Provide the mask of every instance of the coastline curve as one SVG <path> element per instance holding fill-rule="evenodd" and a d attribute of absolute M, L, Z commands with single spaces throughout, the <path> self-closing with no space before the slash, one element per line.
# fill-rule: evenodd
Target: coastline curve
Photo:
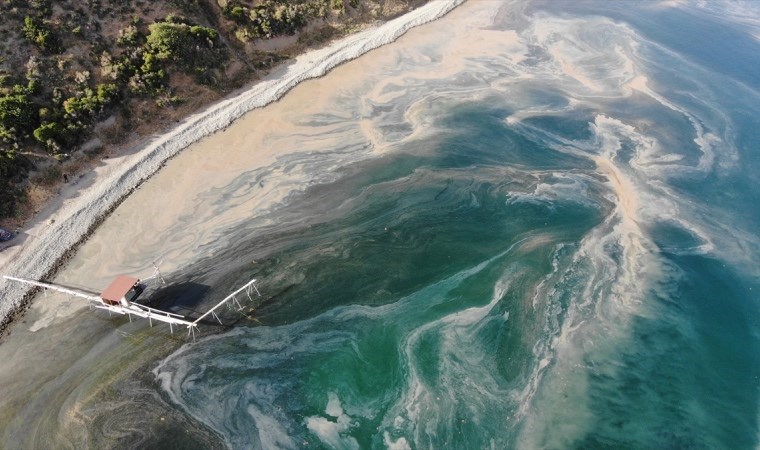
<path fill-rule="evenodd" d="M 278 100 L 302 81 L 321 77 L 337 66 L 359 57 L 372 50 L 395 41 L 411 29 L 442 17 L 467 0 L 434 0 L 404 15 L 377 26 L 346 37 L 323 48 L 309 51 L 297 57 L 288 65 L 275 71 L 268 80 L 261 81 L 231 97 L 218 102 L 190 116 L 173 129 L 151 141 L 89 189 L 77 200 L 58 211 L 59 219 L 41 235 L 25 243 L 14 259 L 4 269 L 4 273 L 38 279 L 52 277 L 71 255 L 118 205 L 145 181 L 159 171 L 167 161 L 195 142 L 226 127 L 250 111 L 267 105 Z M 23 313 L 38 289 L 27 286 L 0 281 L 0 336 L 18 315 Z"/>

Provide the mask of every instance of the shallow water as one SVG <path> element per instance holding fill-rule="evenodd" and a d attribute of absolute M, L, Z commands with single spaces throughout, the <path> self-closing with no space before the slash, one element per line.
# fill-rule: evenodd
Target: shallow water
<path fill-rule="evenodd" d="M 740 56 L 760 54 L 760 12 L 753 4 L 625 3 L 576 2 L 510 3 L 473 1 L 394 43 L 339 68 L 321 80 L 304 83 L 275 105 L 251 114 L 182 154 L 124 203 L 59 275 L 61 280 L 99 286 L 115 273 L 137 271 L 160 258 L 171 285 L 165 307 L 202 309 L 254 276 L 264 295 L 247 306 L 246 314 L 226 312 L 227 328 L 210 328 L 196 343 L 117 319 L 78 317 L 76 308 L 57 308 L 58 319 L 20 330 L 0 347 L 0 356 L 20 363 L 1 372 L 6 405 L 4 442 L 43 446 L 213 446 L 277 448 L 663 448 L 755 448 L 758 444 L 759 377 L 758 282 L 760 257 L 758 172 L 758 81 L 754 61 Z M 57 356 L 27 361 L 25 350 L 32 346 Z M 116 247 L 117 259 L 100 258 L 105 245 Z M 26 320 L 51 314 L 38 305 Z M 25 367 L 33 368 L 34 377 L 18 381 Z M 737 48 L 736 58 L 725 55 L 724 48 Z"/>

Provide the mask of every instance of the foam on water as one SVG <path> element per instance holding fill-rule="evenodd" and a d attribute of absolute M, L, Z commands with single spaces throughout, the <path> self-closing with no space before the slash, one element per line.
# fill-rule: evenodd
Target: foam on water
<path fill-rule="evenodd" d="M 45 274 L 67 250 L 80 241 L 97 220 L 146 178 L 156 172 L 167 160 L 198 139 L 222 129 L 252 109 L 264 106 L 275 101 L 304 80 L 321 76 L 338 65 L 395 40 L 412 28 L 443 16 L 464 0 L 458 0 L 432 2 L 377 28 L 358 33 L 323 49 L 316 50 L 302 56 L 272 79 L 258 84 L 235 97 L 223 101 L 189 118 L 179 126 L 154 141 L 147 144 L 125 164 L 114 170 L 97 186 L 91 189 L 76 202 L 61 212 L 61 219 L 43 236 L 32 243 L 29 249 L 12 262 L 7 269 L 13 273 L 23 273 L 26 277 L 38 278 Z M 29 289 L 25 286 L 11 285 L 2 280 L 0 315 L 5 316 L 15 309 Z"/>
<path fill-rule="evenodd" d="M 447 302 L 448 293 L 506 256 L 521 243 L 516 243 L 493 258 L 442 281 L 393 304 L 374 308 L 352 306 L 330 311 L 313 319 L 278 328 L 240 329 L 224 335 L 210 337 L 184 347 L 160 364 L 154 372 L 164 388 L 178 404 L 186 405 L 189 412 L 224 435 L 226 441 L 233 447 L 240 443 L 239 416 L 236 408 L 215 408 L 210 397 L 255 403 L 258 412 L 265 408 L 275 417 L 253 416 L 253 428 L 261 433 L 267 423 L 275 419 L 295 437 L 307 430 L 327 446 L 341 448 L 357 448 L 358 443 L 351 433 L 355 433 L 358 421 L 377 420 L 383 440 L 403 448 L 411 442 L 435 441 L 442 437 L 433 431 L 436 427 L 442 432 L 454 418 L 456 405 L 463 406 L 469 397 L 462 389 L 483 390 L 474 381 L 491 372 L 471 373 L 475 357 L 483 363 L 481 353 L 472 350 L 480 346 L 478 336 L 485 328 L 503 323 L 502 317 L 491 313 L 508 289 L 509 272 L 504 274 L 504 281 L 498 285 L 489 304 L 447 314 L 435 322 L 425 323 L 425 309 Z M 288 393 L 306 388 L 301 380 L 278 376 L 269 379 L 265 374 L 268 368 L 288 372 L 287 365 L 301 366 L 316 363 L 327 354 L 341 348 L 360 355 L 367 339 L 373 338 L 366 330 L 379 328 L 386 320 L 395 322 L 409 333 L 403 340 L 404 392 L 394 405 L 384 404 L 392 398 L 382 398 L 364 403 L 344 404 L 337 392 L 328 392 L 321 414 L 307 416 L 301 424 L 278 412 L 283 405 L 293 406 L 294 399 L 287 400 Z M 419 349 L 420 340 L 430 333 L 442 336 L 440 360 L 442 366 L 440 379 L 433 384 L 421 374 Z M 244 343 L 256 352 L 232 358 L 224 349 Z M 245 370 L 266 377 L 226 378 L 221 371 Z M 231 384 L 214 381 L 206 383 L 219 374 Z M 248 386 L 254 384 L 267 390 L 253 392 Z M 489 402 L 495 406 L 500 400 L 494 395 Z M 452 409 L 446 412 L 440 408 L 446 405 Z M 474 380 L 461 386 L 465 378 Z M 196 385 L 195 379 L 207 381 Z M 428 424 L 419 429 L 416 424 Z M 265 443 L 260 437 L 255 442 Z M 500 383 L 494 378 L 494 387 Z"/>
<path fill-rule="evenodd" d="M 357 61 L 316 87 L 340 85 L 302 112 L 285 98 L 275 109 L 283 119 L 257 117 L 229 135 L 234 157 L 247 168 L 246 140 L 262 148 L 293 146 L 303 150 L 249 169 L 214 167 L 211 186 L 183 186 L 191 198 L 166 215 L 198 229 L 169 243 L 155 239 L 156 250 L 189 263 L 178 275 L 212 287 L 204 302 L 250 276 L 263 280 L 255 323 L 243 319 L 233 330 L 181 346 L 152 370 L 163 394 L 186 415 L 218 435 L 228 447 L 441 448 L 751 447 L 757 444 L 759 353 L 756 286 L 758 235 L 748 224 L 757 212 L 731 209 L 755 194 L 745 192 L 757 163 L 746 146 L 755 136 L 731 104 L 757 112 L 752 89 L 727 90 L 720 76 L 669 47 L 652 31 L 665 7 L 679 12 L 690 5 L 611 4 L 589 15 L 585 3 L 472 2 L 400 43 L 376 52 L 370 62 Z M 203 150 L 180 161 L 181 171 L 202 170 Z M 249 130 L 268 119 L 279 123 L 265 132 Z M 91 264 L 84 256 L 73 263 L 82 272 Z"/>
<path fill-rule="evenodd" d="M 618 354 L 627 352 L 646 325 L 658 333 L 674 320 L 681 340 L 694 339 L 695 327 L 667 312 L 686 276 L 672 258 L 719 254 L 736 262 L 741 254 L 717 250 L 722 233 L 700 215 L 700 205 L 671 184 L 673 180 L 704 178 L 735 171 L 738 158 L 729 117 L 714 107 L 675 100 L 652 86 L 660 63 L 650 57 L 658 53 L 681 58 L 640 35 L 630 26 L 605 17 L 559 17 L 542 11 L 528 16 L 512 15 L 518 30 L 467 26 L 467 34 L 443 41 L 423 55 L 405 54 L 389 76 L 369 90 L 360 127 L 374 147 L 392 146 L 402 151 L 431 139 L 441 141 L 453 131 L 440 126 L 450 112 L 467 104 L 496 104 L 509 140 L 523 138 L 554 155 L 567 155 L 557 170 L 534 167 L 517 145 L 501 143 L 509 152 L 501 154 L 453 151 L 459 158 L 471 158 L 470 168 L 483 183 L 492 182 L 494 176 L 481 166 L 504 164 L 513 167 L 502 175 L 513 180 L 497 188 L 506 209 L 549 218 L 566 213 L 570 204 L 591 214 L 606 214 L 577 241 L 538 231 L 520 246 L 523 259 L 536 250 L 548 251 L 550 265 L 540 277 L 517 262 L 517 255 L 500 254 L 467 271 L 384 306 L 370 309 L 354 306 L 329 311 L 315 318 L 325 329 L 350 328 L 343 344 L 359 361 L 366 357 L 362 332 L 366 319 L 399 326 L 390 334 L 398 343 L 396 383 L 364 396 L 340 383 L 326 385 L 335 390 L 318 402 L 324 410 L 307 416 L 305 430 L 289 418 L 293 433 L 309 440 L 309 432 L 325 445 L 348 448 L 368 442 L 404 448 L 464 444 L 490 446 L 516 445 L 527 448 L 564 447 L 582 443 L 597 426 L 605 437 L 607 420 L 596 395 L 636 368 Z M 666 146 L 667 129 L 623 105 L 683 119 L 693 139 L 680 147 Z M 702 425 L 698 439 L 711 444 L 703 408 L 689 407 L 696 424 L 675 438 L 676 443 Z M 489 298 L 477 301 L 456 292 L 468 290 L 475 277 L 490 287 Z M 505 16 L 482 3 L 471 6 L 475 23 Z M 632 442 L 661 442 L 643 434 L 638 421 L 623 422 Z M 177 383 L 164 385 L 181 405 L 195 394 Z M 404 190 L 432 179 L 426 169 L 400 183 Z M 157 369 L 158 377 L 168 377 L 182 358 L 175 354 Z M 500 342 L 520 330 L 527 340 L 506 350 Z M 493 357 L 500 349 L 525 356 L 509 363 Z M 415 154 L 428 157 L 442 150 L 423 146 Z M 471 193 L 470 207 L 483 208 L 483 198 Z M 439 54 L 448 57 L 446 68 L 430 70 L 430 65 L 441 66 Z M 300 322 L 288 326 L 288 333 L 303 333 Z M 550 126 L 546 120 L 564 120 L 572 126 Z M 651 350 L 654 359 L 666 346 L 658 343 Z M 411 218 L 413 203 L 399 213 Z M 686 395 L 677 388 L 666 395 Z M 757 258 L 756 252 L 744 252 L 749 259 Z M 482 138 L 485 146 L 500 143 Z M 320 338 L 319 355 L 327 348 Z M 757 238 L 745 235 L 747 244 Z M 711 93 L 706 84 L 698 89 Z M 472 45 L 478 51 L 462 51 Z"/>
<path fill-rule="evenodd" d="M 292 356 L 306 335 L 320 344 L 299 354 L 309 371 L 297 370 L 271 386 L 280 393 L 273 402 L 284 406 L 284 392 L 298 392 L 288 414 L 277 414 L 293 437 L 345 449 L 369 444 L 403 448 L 468 445 L 531 448 L 564 447 L 603 441 L 655 446 L 664 442 L 716 444 L 720 426 L 709 424 L 703 399 L 672 415 L 668 410 L 669 397 L 683 401 L 694 392 L 687 386 L 651 386 L 642 396 L 655 410 L 636 419 L 622 413 L 617 423 L 606 408 L 643 409 L 632 397 L 601 398 L 629 378 L 650 387 L 645 361 L 656 360 L 672 350 L 660 336 L 674 330 L 673 342 L 698 343 L 701 326 L 674 312 L 683 287 L 693 274 L 682 258 L 718 257 L 735 264 L 757 260 L 757 235 L 737 226 L 707 218 L 697 198 L 674 183 L 724 176 L 737 171 L 740 153 L 735 144 L 736 125 L 728 113 L 706 100 L 716 96 L 707 72 L 662 45 L 639 35 L 632 25 L 601 16 L 556 16 L 544 10 L 526 15 L 519 6 L 470 5 L 472 20 L 451 38 L 441 36 L 435 47 L 421 42 L 422 53 L 402 52 L 384 79 L 371 86 L 361 104 L 360 129 L 373 148 L 389 148 L 421 158 L 412 175 L 363 188 L 370 192 L 414 195 L 416 187 L 450 178 L 435 198 L 460 189 L 465 167 L 479 186 L 489 186 L 485 199 L 474 186 L 466 196 L 468 207 L 480 211 L 500 195 L 506 228 L 528 235 L 515 252 L 494 253 L 479 264 L 378 307 L 344 306 L 284 327 L 240 331 L 206 341 L 193 349 L 217 348 L 216 339 L 233 342 L 254 337 L 259 350 L 263 336 L 273 332 L 289 343 L 282 349 Z M 181 383 L 195 356 L 181 351 L 163 362 L 155 372 L 178 405 L 198 405 L 213 394 Z M 360 370 L 369 355 L 367 330 L 384 331 L 397 350 L 385 352 L 392 374 L 369 391 L 360 389 L 350 370 Z M 687 77 L 668 68 L 667 56 L 705 77 L 689 79 L 704 96 L 700 102 L 670 90 L 668 76 Z M 315 395 L 302 378 L 324 370 L 318 361 L 324 358 L 340 361 L 353 369 L 338 372 L 336 380 L 315 380 L 329 395 Z M 574 209 L 602 218 L 588 227 L 584 220 L 578 239 L 553 220 Z M 195 413 L 234 445 L 234 411 L 225 415 Z M 415 201 L 394 203 L 395 213 L 411 222 L 425 210 Z M 646 434 L 646 420 L 676 425 L 670 438 Z M 511 228 L 515 217 L 529 217 L 548 229 Z M 468 122 L 470 116 L 491 121 L 491 130 Z M 342 202 L 346 206 L 374 201 L 370 195 Z M 672 359 L 672 371 L 687 365 L 689 356 Z M 508 17 L 516 27 L 485 25 Z M 647 350 L 638 348 L 649 336 L 658 336 Z M 479 117 L 468 105 L 488 105 Z M 680 413 L 692 418 L 693 424 L 679 423 Z M 740 241 L 724 246 L 728 234 Z M 225 355 L 212 363 L 224 368 Z M 262 367 L 259 357 L 249 367 Z M 430 241 L 412 240 L 412 247 Z M 342 254 L 339 243 L 330 250 Z M 622 437 L 613 437 L 616 425 Z"/>

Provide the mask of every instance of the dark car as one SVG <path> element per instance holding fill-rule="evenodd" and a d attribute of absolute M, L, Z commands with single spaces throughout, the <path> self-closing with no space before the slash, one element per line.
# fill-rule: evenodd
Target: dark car
<path fill-rule="evenodd" d="M 15 235 L 12 233 L 0 228 L 0 242 L 8 241 L 8 240 L 12 239 Z"/>

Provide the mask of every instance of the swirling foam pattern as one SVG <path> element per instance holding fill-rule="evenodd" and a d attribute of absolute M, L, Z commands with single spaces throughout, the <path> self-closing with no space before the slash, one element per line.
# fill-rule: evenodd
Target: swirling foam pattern
<path fill-rule="evenodd" d="M 254 275 L 266 294 L 253 314 L 258 319 L 184 345 L 152 366 L 156 384 L 120 382 L 125 392 L 159 392 L 140 401 L 174 405 L 188 423 L 204 424 L 209 434 L 231 448 L 752 448 L 758 445 L 760 350 L 757 295 L 760 258 L 759 126 L 760 84 L 756 64 L 716 56 L 731 44 L 739 54 L 760 54 L 757 8 L 752 4 L 709 4 L 682 2 L 469 2 L 443 19 L 297 89 L 264 113 L 252 115 L 173 162 L 151 182 L 159 187 L 174 183 L 186 193 L 169 204 L 141 197 L 153 213 L 146 220 L 167 224 L 173 238 L 150 237 L 131 254 L 139 260 L 147 247 L 173 261 L 174 276 L 212 287 L 199 302 L 207 302 Z M 107 402 L 99 414 L 144 424 L 126 409 Z M 70 277 L 94 263 L 79 255 L 72 263 Z M 238 165 L 221 164 L 215 152 L 222 152 Z M 150 431 L 132 442 L 150 442 Z"/>
<path fill-rule="evenodd" d="M 291 211 L 308 211 L 308 225 L 277 233 L 280 246 L 261 270 L 278 290 L 277 299 L 260 310 L 266 326 L 241 329 L 186 346 L 162 362 L 154 372 L 173 401 L 221 435 L 232 448 L 253 442 L 262 447 L 400 448 L 749 447 L 757 444 L 758 376 L 757 280 L 758 252 L 756 173 L 758 158 L 747 144 L 756 138 L 757 86 L 748 81 L 752 68 L 725 75 L 693 55 L 713 48 L 681 50 L 680 35 L 667 35 L 665 10 L 711 22 L 717 12 L 686 4 L 539 4 L 472 2 L 393 53 L 393 63 L 363 85 L 354 104 L 344 104 L 375 149 L 385 150 L 381 159 L 353 165 L 349 176 L 322 187 L 333 197 L 315 217 L 307 196 L 290 203 Z M 744 19 L 730 33 L 754 33 L 757 24 Z M 713 26 L 731 28 L 730 13 Z M 749 37 L 735 44 L 760 49 Z"/>

